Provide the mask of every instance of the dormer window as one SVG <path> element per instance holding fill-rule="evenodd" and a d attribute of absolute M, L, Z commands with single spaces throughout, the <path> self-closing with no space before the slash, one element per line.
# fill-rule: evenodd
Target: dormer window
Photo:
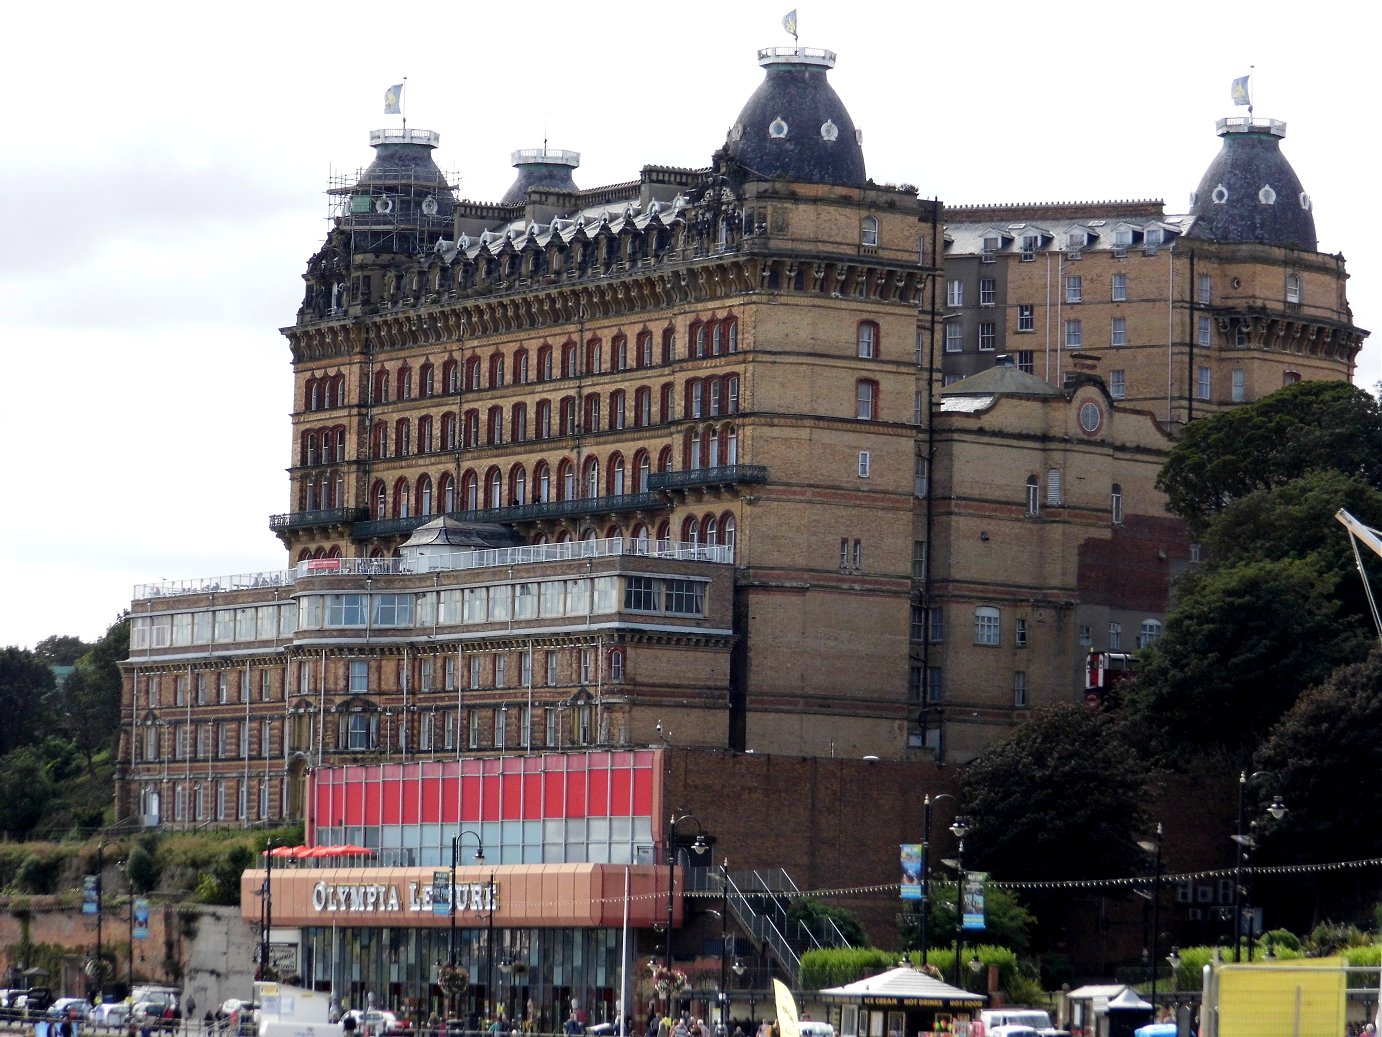
<path fill-rule="evenodd" d="M 1114 247 L 1127 247 L 1133 244 L 1133 232 L 1131 228 L 1124 226 L 1119 226 L 1114 233 Z"/>
<path fill-rule="evenodd" d="M 1039 235 L 1035 234 L 1024 234 L 1021 240 L 1021 245 L 1022 251 L 1030 253 L 1039 250 L 1041 243 L 1041 239 Z"/>
<path fill-rule="evenodd" d="M 1146 228 L 1144 235 L 1144 240 L 1147 245 L 1160 245 L 1164 243 L 1164 233 L 1163 228 L 1156 226 Z"/>
<path fill-rule="evenodd" d="M 1069 250 L 1078 250 L 1084 248 L 1088 241 L 1087 231 L 1082 230 L 1068 232 L 1066 243 Z"/>
<path fill-rule="evenodd" d="M 982 249 L 986 252 L 995 252 L 999 250 L 1001 246 L 1001 238 L 995 235 L 990 236 L 985 236 L 982 241 Z"/>

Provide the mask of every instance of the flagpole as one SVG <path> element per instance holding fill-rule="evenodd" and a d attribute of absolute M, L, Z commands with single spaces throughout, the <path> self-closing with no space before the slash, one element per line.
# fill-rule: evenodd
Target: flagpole
<path fill-rule="evenodd" d="M 406 89 L 407 78 L 406 74 L 403 78 L 403 87 L 400 108 L 400 113 L 402 117 L 402 123 L 403 135 L 406 140 L 407 135 L 406 133 L 407 123 L 406 106 L 408 97 Z"/>

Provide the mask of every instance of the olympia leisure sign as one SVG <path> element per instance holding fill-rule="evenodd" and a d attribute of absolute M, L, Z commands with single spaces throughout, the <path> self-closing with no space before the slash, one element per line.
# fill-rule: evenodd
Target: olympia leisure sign
<path fill-rule="evenodd" d="M 497 884 L 490 882 L 457 883 L 452 891 L 444 886 L 439 890 L 430 882 L 410 881 L 404 885 L 402 894 L 398 883 L 373 883 L 343 884 L 318 882 L 312 888 L 312 909 L 317 912 L 346 912 L 383 914 L 404 913 L 436 913 L 434 900 L 439 894 L 445 906 L 443 913 L 450 913 L 448 894 L 456 897 L 456 912 L 489 912 L 498 908 Z"/>

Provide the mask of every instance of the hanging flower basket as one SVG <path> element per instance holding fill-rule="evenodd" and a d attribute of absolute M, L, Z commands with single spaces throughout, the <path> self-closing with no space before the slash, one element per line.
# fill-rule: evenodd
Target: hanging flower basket
<path fill-rule="evenodd" d="M 451 998 L 458 997 L 468 989 L 470 979 L 468 971 L 462 966 L 444 963 L 438 967 L 438 984 L 444 993 Z"/>
<path fill-rule="evenodd" d="M 687 986 L 687 977 L 685 973 L 679 970 L 667 968 L 654 960 L 650 960 L 649 966 L 653 988 L 660 994 L 665 995 L 677 994 Z"/>

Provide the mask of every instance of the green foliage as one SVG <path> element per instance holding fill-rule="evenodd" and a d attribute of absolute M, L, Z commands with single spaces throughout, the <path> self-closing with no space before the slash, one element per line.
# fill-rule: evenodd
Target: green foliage
<path fill-rule="evenodd" d="M 1273 774 L 1273 793 L 1281 794 L 1289 812 L 1263 832 L 1264 842 L 1281 859 L 1322 861 L 1345 860 L 1382 854 L 1382 831 L 1372 822 L 1382 808 L 1382 790 L 1367 764 L 1376 754 L 1376 732 L 1382 728 L 1382 652 L 1375 651 L 1365 662 L 1339 669 L 1317 687 L 1305 693 L 1281 719 L 1254 758 L 1254 765 Z M 1351 887 L 1351 876 L 1338 876 Z"/>
<path fill-rule="evenodd" d="M 1025 953 L 1030 945 L 1031 933 L 1038 921 L 1018 900 L 1014 892 L 988 884 L 985 890 L 985 928 L 981 934 L 992 946 L 1008 948 L 1019 954 Z M 931 886 L 932 903 L 928 927 L 928 938 L 932 947 L 945 944 L 948 938 L 953 938 L 955 923 L 955 883 L 940 882 L 933 878 Z M 921 944 L 920 915 L 918 911 L 905 916 L 901 927 L 905 949 L 919 948 Z"/>
<path fill-rule="evenodd" d="M 103 750 L 113 749 L 118 744 L 122 679 L 118 663 L 129 655 L 129 620 L 122 615 L 107 631 L 98 643 L 79 660 L 58 694 L 60 720 L 64 730 L 85 758 L 89 770 L 94 768 L 94 757 Z"/>
<path fill-rule="evenodd" d="M 134 893 L 142 894 L 150 892 L 157 886 L 161 871 L 156 855 L 157 839 L 144 835 L 130 850 L 126 859 L 126 873 Z"/>
<path fill-rule="evenodd" d="M 230 848 L 199 876 L 197 887 L 197 899 L 204 903 L 226 906 L 238 906 L 240 902 L 240 880 L 242 873 L 254 863 L 256 854 L 248 845 L 237 845 Z"/>
<path fill-rule="evenodd" d="M 41 751 L 28 747 L 21 747 L 8 752 L 0 762 L 0 830 L 13 833 L 27 833 L 43 819 L 49 801 L 53 794 L 53 782 Z"/>
<path fill-rule="evenodd" d="M 55 682 L 52 670 L 42 661 L 29 652 L 15 647 L 0 649 L 0 756 L 6 755 L 15 749 L 39 741 L 49 733 L 50 721 L 49 705 Z"/>
<path fill-rule="evenodd" d="M 1299 937 L 1289 930 L 1278 928 L 1262 933 L 1258 939 L 1263 946 L 1270 945 L 1278 951 L 1300 951 L 1303 945 Z"/>
<path fill-rule="evenodd" d="M 1273 393 L 1256 402 L 1204 418 L 1187 425 L 1158 477 L 1158 488 L 1167 493 L 1169 510 L 1200 530 L 1230 504 L 1254 492 L 1284 485 L 1313 471 L 1331 470 L 1360 475 L 1371 486 L 1382 486 L 1382 412 L 1372 395 L 1345 382 L 1303 381 Z"/>
<path fill-rule="evenodd" d="M 1164 634 L 1145 654 L 1140 674 L 1123 689 L 1129 724 L 1141 730 L 1161 759 L 1183 759 L 1188 755 L 1224 753 L 1243 761 L 1305 688 L 1327 676 L 1337 666 L 1363 658 L 1370 638 L 1363 626 L 1340 617 L 1335 578 L 1310 559 L 1258 560 L 1194 573 L 1182 583 L 1180 600 L 1166 622 Z"/>
<path fill-rule="evenodd" d="M 38 642 L 33 649 L 34 656 L 49 666 L 71 666 L 92 647 L 78 637 L 69 635 L 52 635 Z"/>
<path fill-rule="evenodd" d="M 15 881 L 21 890 L 34 894 L 49 894 L 54 892 L 56 884 L 61 868 L 61 857 L 35 852 L 26 857 L 17 872 Z"/>
<path fill-rule="evenodd" d="M 1370 945 L 1370 939 L 1354 925 L 1329 921 L 1325 921 L 1316 925 L 1307 938 L 1306 943 L 1307 949 L 1311 957 L 1323 957 L 1333 955 L 1350 948 L 1366 947 Z"/>
<path fill-rule="evenodd" d="M 1144 806 L 1149 796 L 1149 773 L 1115 719 L 1072 704 L 1040 709 L 1007 739 L 992 746 L 967 769 L 964 776 L 965 817 L 970 826 L 965 841 L 965 867 L 989 872 L 1003 880 L 1061 880 L 1129 875 L 1140 865 L 1135 836 L 1147 829 Z"/>
<path fill-rule="evenodd" d="M 1008 1003 L 1033 1003 L 1031 989 L 1035 986 L 1039 989 L 1035 976 L 1021 965 L 1017 956 L 1010 948 L 982 944 L 974 945 L 964 944 L 961 949 L 960 986 L 964 989 L 976 993 L 987 993 L 989 968 L 996 966 L 998 971 L 998 987 L 1005 992 Z M 948 946 L 933 948 L 928 955 L 928 964 L 936 968 L 946 983 L 954 984 L 954 944 Z M 915 967 L 920 967 L 920 952 L 910 952 L 906 959 Z M 980 963 L 977 972 L 972 965 L 976 959 Z M 1042 992 L 1034 1000 L 1045 1000 Z M 1027 996 L 1019 999 L 1019 991 Z"/>
<path fill-rule="evenodd" d="M 870 945 L 867 933 L 857 916 L 849 910 L 809 897 L 802 897 L 793 901 L 788 911 L 788 919 L 806 928 L 820 938 L 827 927 L 827 921 L 833 921 L 849 946 L 864 947 Z"/>
<path fill-rule="evenodd" d="M 800 984 L 803 989 L 818 990 L 842 985 L 893 967 L 897 960 L 896 956 L 880 949 L 869 947 L 849 947 L 845 948 L 815 949 L 805 952 L 801 958 Z"/>

